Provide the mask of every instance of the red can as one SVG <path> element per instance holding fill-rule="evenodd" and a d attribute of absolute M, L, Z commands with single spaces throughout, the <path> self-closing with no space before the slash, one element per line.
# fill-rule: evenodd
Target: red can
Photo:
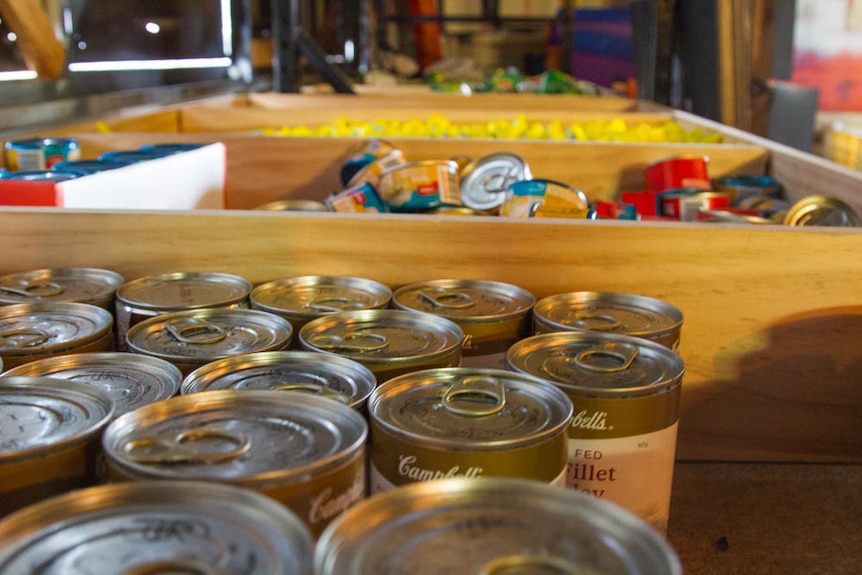
<path fill-rule="evenodd" d="M 644 175 L 647 189 L 660 192 L 669 189 L 694 188 L 711 191 L 711 184 L 708 175 L 708 156 L 698 157 L 674 157 L 651 163 L 645 169 Z"/>

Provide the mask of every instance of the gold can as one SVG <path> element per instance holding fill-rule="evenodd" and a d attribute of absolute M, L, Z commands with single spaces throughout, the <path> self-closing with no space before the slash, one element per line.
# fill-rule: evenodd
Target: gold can
<path fill-rule="evenodd" d="M 661 344 L 675 351 L 679 348 L 683 318 L 682 312 L 673 305 L 658 299 L 637 294 L 582 291 L 554 295 L 540 299 L 533 309 L 533 335 L 562 331 L 598 331 L 645 338 Z"/>
<path fill-rule="evenodd" d="M 389 306 L 392 295 L 391 289 L 381 283 L 365 278 L 342 276 L 309 275 L 270 281 L 254 287 L 250 295 L 251 307 L 281 316 L 289 321 L 296 332 L 310 320 L 333 313 L 366 309 L 382 309 Z"/>
<path fill-rule="evenodd" d="M 380 174 L 376 186 L 382 200 L 392 212 L 409 212 L 426 211 L 448 205 L 462 205 L 458 184 L 458 164 L 450 160 L 426 160 L 406 163 L 391 168 Z"/>
<path fill-rule="evenodd" d="M 537 299 L 533 294 L 522 288 L 506 283 L 487 280 L 457 279 L 443 279 L 405 285 L 393 293 L 393 306 L 400 309 L 418 311 L 446 317 L 459 325 L 464 332 L 461 366 L 505 369 L 505 355 L 508 348 L 518 340 L 531 334 L 530 313 Z"/>
<path fill-rule="evenodd" d="M 6 370 L 29 362 L 65 354 L 112 351 L 114 345 L 113 328 L 113 318 L 109 311 L 95 305 L 72 302 L 44 302 L 28 304 L 17 304 L 0 307 L 0 352 Z"/>
<path fill-rule="evenodd" d="M 355 409 L 362 411 L 370 394 L 376 386 L 376 378 L 370 370 L 358 362 L 343 357 L 304 351 L 291 350 L 285 351 L 258 352 L 240 355 L 211 362 L 194 370 L 184 379 L 180 390 L 183 395 L 213 390 L 275 390 L 300 392 L 323 396 L 340 401 Z"/>
<path fill-rule="evenodd" d="M 556 385 L 568 394 L 574 405 L 574 415 L 569 430 L 569 461 L 566 486 L 613 502 L 633 512 L 661 532 L 667 531 L 679 414 L 680 395 L 684 364 L 679 356 L 665 346 L 642 338 L 592 331 L 547 333 L 526 338 L 510 348 L 507 359 L 511 369 L 537 377 Z"/>
<path fill-rule="evenodd" d="M 250 575 L 309 575 L 314 542 L 306 526 L 291 512 L 263 495 L 236 486 L 194 481 L 139 481 L 96 486 L 44 500 L 0 521 L 0 573 L 33 573 L 42 566 L 55 573 L 76 574 L 176 574 L 225 575 L 232 572 Z"/>
<path fill-rule="evenodd" d="M 253 287 L 248 280 L 232 274 L 212 272 L 173 272 L 140 278 L 126 282 L 118 288 L 116 293 L 115 314 L 117 326 L 116 330 L 119 350 L 126 351 L 126 339 L 128 330 L 141 321 L 165 313 L 186 310 L 213 308 L 249 308 L 249 295 Z"/>
<path fill-rule="evenodd" d="M 331 211 L 324 202 L 316 200 L 304 199 L 283 199 L 264 203 L 259 205 L 254 208 L 255 210 L 270 211 L 289 211 L 312 212 L 327 212 Z"/>
<path fill-rule="evenodd" d="M 293 336 L 293 329 L 288 321 L 276 315 L 257 310 L 212 308 L 172 312 L 163 314 L 138 323 L 130 329 L 127 335 L 126 346 L 130 352 L 158 358 L 168 361 L 177 367 L 185 377 L 194 370 L 210 362 L 232 356 L 255 352 L 278 351 L 288 347 Z"/>
<path fill-rule="evenodd" d="M 63 301 L 85 303 L 99 306 L 113 313 L 115 292 L 124 281 L 124 277 L 114 271 L 95 268 L 55 268 L 34 270 L 0 277 L 0 305 L 54 301 Z"/>
<path fill-rule="evenodd" d="M 0 484 L 0 517 L 46 498 L 77 489 L 97 484 L 97 464 L 100 452 L 100 435 L 113 416 L 113 405 L 107 394 L 87 384 L 46 377 L 0 376 Z"/>
<path fill-rule="evenodd" d="M 232 484 L 259 492 L 276 500 L 297 514 L 315 537 L 337 516 L 365 496 L 365 447 L 367 424 L 361 414 L 347 406 L 329 399 L 288 391 L 250 391 L 225 390 L 183 395 L 146 406 L 115 419 L 104 432 L 103 445 L 109 476 L 113 480 L 190 480 Z"/>
<path fill-rule="evenodd" d="M 633 575 L 681 575 L 682 569 L 678 556 L 667 540 L 634 515 L 617 506 L 576 492 L 521 478 L 491 477 L 480 480 L 446 479 L 414 483 L 367 499 L 344 513 L 326 529 L 316 544 L 314 562 L 316 575 L 331 575 L 384 573 L 401 575 L 476 574 L 486 575 L 521 574 L 592 575 L 614 573 Z"/>
<path fill-rule="evenodd" d="M 375 494 L 413 482 L 447 478 L 522 477 L 560 486 L 564 485 L 567 461 L 567 432 L 573 413 L 572 404 L 567 395 L 551 384 L 533 377 L 504 370 L 459 367 L 424 370 L 393 378 L 376 388 L 369 400 L 370 438 L 370 493 Z"/>
<path fill-rule="evenodd" d="M 373 372 L 379 384 L 399 375 L 424 369 L 459 366 L 461 361 L 461 350 L 464 333 L 461 327 L 447 318 L 421 312 L 387 309 L 343 312 L 327 315 L 308 322 L 299 332 L 300 345 L 304 350 L 328 353 L 343 356 L 363 364 Z"/>

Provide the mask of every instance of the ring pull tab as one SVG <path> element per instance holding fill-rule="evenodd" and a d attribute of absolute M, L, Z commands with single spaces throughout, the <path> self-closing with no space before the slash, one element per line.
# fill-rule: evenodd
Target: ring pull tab
<path fill-rule="evenodd" d="M 514 554 L 493 559 L 482 565 L 477 575 L 513 575 L 519 573 L 540 573 L 544 575 L 576 575 L 583 572 L 582 567 L 563 558 L 550 556 L 522 554 Z"/>
<path fill-rule="evenodd" d="M 315 395 L 335 400 L 347 405 L 350 403 L 350 398 L 346 395 L 335 390 L 329 387 L 316 384 L 299 382 L 297 383 L 285 383 L 271 388 L 277 391 L 290 391 Z"/>
<path fill-rule="evenodd" d="M 303 306 L 316 312 L 327 313 L 333 313 L 361 308 L 362 306 L 345 297 L 331 296 L 317 296 Z"/>
<path fill-rule="evenodd" d="M 503 382 L 497 378 L 485 376 L 467 376 L 454 383 L 447 389 L 442 398 L 444 408 L 453 414 L 475 417 L 489 416 L 501 412 L 505 405 L 505 391 Z"/>
<path fill-rule="evenodd" d="M 343 335 L 320 335 L 313 338 L 310 343 L 322 349 L 331 350 L 341 350 L 349 352 L 358 352 L 363 353 L 380 351 L 389 347 L 389 339 L 384 335 L 364 330 L 349 332 Z"/>
<path fill-rule="evenodd" d="M 22 284 L 22 287 L 18 288 L 11 286 L 0 286 L 0 291 L 3 291 L 24 297 L 39 299 L 45 297 L 51 297 L 64 293 L 64 288 L 59 284 L 52 282 L 27 282 Z"/>
<path fill-rule="evenodd" d="M 605 314 L 585 312 L 576 313 L 574 325 L 587 329 L 597 331 L 615 331 L 619 329 L 621 325 L 617 318 L 609 314 Z"/>
<path fill-rule="evenodd" d="M 208 345 L 220 342 L 226 338 L 226 332 L 222 327 L 206 320 L 195 318 L 186 318 L 182 319 L 165 321 L 165 328 L 172 336 L 183 343 Z"/>
<path fill-rule="evenodd" d="M 35 347 L 47 342 L 51 336 L 49 333 L 35 329 L 17 329 L 0 333 L 0 340 L 5 340 L 11 344 L 7 347 L 14 348 Z"/>
<path fill-rule="evenodd" d="M 251 449 L 251 439 L 246 435 L 223 430 L 201 429 L 184 431 L 175 435 L 168 435 L 132 439 L 123 446 L 123 452 L 132 461 L 138 463 L 155 464 L 198 463 L 207 464 L 227 462 L 239 458 Z M 202 446 L 206 442 L 221 448 L 217 450 L 208 450 L 192 449 L 194 445 Z"/>
<path fill-rule="evenodd" d="M 519 168 L 516 166 L 512 166 L 503 173 L 493 173 L 485 177 L 482 183 L 482 188 L 486 193 L 495 194 L 506 192 L 510 183 L 518 181 L 518 176 Z"/>
<path fill-rule="evenodd" d="M 468 294 L 443 288 L 425 288 L 418 291 L 418 296 L 422 299 L 436 307 L 451 309 L 463 309 L 475 305 L 472 299 Z"/>
<path fill-rule="evenodd" d="M 615 342 L 609 342 L 586 349 L 576 355 L 575 362 L 581 368 L 600 373 L 614 373 L 629 369 L 639 353 L 638 348 L 630 344 Z M 607 357 L 612 360 L 613 364 L 607 363 Z"/>

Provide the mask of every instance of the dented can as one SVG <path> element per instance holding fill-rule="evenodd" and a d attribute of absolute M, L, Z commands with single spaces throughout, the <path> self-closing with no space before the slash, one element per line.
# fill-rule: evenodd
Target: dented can
<path fill-rule="evenodd" d="M 658 299 L 637 294 L 583 291 L 552 295 L 539 300 L 533 310 L 533 335 L 553 332 L 590 330 L 646 338 L 677 351 L 680 343 L 683 314 L 677 307 Z"/>
<path fill-rule="evenodd" d="M 507 190 L 504 201 L 500 207 L 500 215 L 504 217 L 559 217 L 579 219 L 591 219 L 591 211 L 586 196 L 582 191 L 557 181 L 541 179 L 531 179 L 518 181 L 510 184 Z"/>
<path fill-rule="evenodd" d="M 637 337 L 592 331 L 547 333 L 526 338 L 510 348 L 507 359 L 511 369 L 543 379 L 558 386 L 569 395 L 574 405 L 574 415 L 569 431 L 569 459 L 567 487 L 616 503 L 634 513 L 661 532 L 666 532 L 669 512 L 679 413 L 681 382 L 685 366 L 680 356 L 661 344 Z"/>
<path fill-rule="evenodd" d="M 113 415 L 113 406 L 110 398 L 102 391 L 83 383 L 47 377 L 0 376 L 0 517 L 46 498 L 77 489 L 94 485 L 97 481 L 97 462 L 101 451 L 100 436 Z"/>
<path fill-rule="evenodd" d="M 375 494 L 413 482 L 447 478 L 522 477 L 560 486 L 564 486 L 567 461 L 567 433 L 573 409 L 570 399 L 553 385 L 533 377 L 504 370 L 459 367 L 424 370 L 390 379 L 374 390 L 369 401 L 370 437 L 370 493 Z"/>
<path fill-rule="evenodd" d="M 275 280 L 261 284 L 254 288 L 250 295 L 251 308 L 261 310 L 278 315 L 290 321 L 296 332 L 310 320 L 333 313 L 366 309 L 382 309 L 389 306 L 392 295 L 390 288 L 381 283 L 370 279 L 346 276 L 309 275 Z"/>
<path fill-rule="evenodd" d="M 56 356 L 76 353 L 112 351 L 114 346 L 113 318 L 109 311 L 95 305 L 73 302 L 41 302 L 28 304 L 15 304 L 0 307 L 0 355 L 7 370 L 28 362 Z"/>
<path fill-rule="evenodd" d="M 393 153 L 401 153 L 399 149 L 392 143 L 387 140 L 380 138 L 367 138 L 362 141 L 352 153 L 351 157 L 342 165 L 340 173 L 341 182 L 343 186 L 347 186 L 358 172 L 376 160 Z"/>
<path fill-rule="evenodd" d="M 182 379 L 182 374 L 174 365 L 162 359 L 119 352 L 92 352 L 71 354 L 28 362 L 4 373 L 4 377 L 13 376 L 48 377 L 85 383 L 100 389 L 110 397 L 114 406 L 114 416 L 118 416 L 142 406 L 172 397 L 178 392 Z"/>
<path fill-rule="evenodd" d="M 460 366 L 464 333 L 460 326 L 447 318 L 422 312 L 387 309 L 375 309 L 333 313 L 306 323 L 299 332 L 300 347 L 309 351 L 330 353 L 343 356 L 363 364 L 373 372 L 380 383 L 399 375 L 424 369 Z"/>
<path fill-rule="evenodd" d="M 376 573 L 399 575 L 477 574 L 486 575 L 522 574 L 589 575 L 624 573 L 628 575 L 681 575 L 682 569 L 678 555 L 668 541 L 631 513 L 612 504 L 575 492 L 520 478 L 491 477 L 480 480 L 448 479 L 415 483 L 367 499 L 343 514 L 326 529 L 316 545 L 314 560 L 316 575 L 354 575 Z"/>
<path fill-rule="evenodd" d="M 494 368 L 505 368 L 505 355 L 508 347 L 520 339 L 531 334 L 530 313 L 536 300 L 533 294 L 522 288 L 510 284 L 488 280 L 444 279 L 406 285 L 393 292 L 393 305 L 399 309 L 419 311 L 445 317 L 457 323 L 465 333 L 462 345 L 462 366 Z"/>
<path fill-rule="evenodd" d="M 353 174 L 344 186 L 347 188 L 355 188 L 364 183 L 368 183 L 377 188 L 380 177 L 385 171 L 402 165 L 406 163 L 403 153 L 398 148 L 378 157 L 364 165 Z"/>
<path fill-rule="evenodd" d="M 461 203 L 465 206 L 478 210 L 489 210 L 499 208 L 506 198 L 506 192 L 509 186 L 515 182 L 532 179 L 531 171 L 527 162 L 520 156 L 511 152 L 499 152 L 483 156 L 467 164 L 460 172 L 460 185 Z"/>
<path fill-rule="evenodd" d="M 323 396 L 340 401 L 358 410 L 364 409 L 368 397 L 376 386 L 376 378 L 370 370 L 358 362 L 343 357 L 310 352 L 292 350 L 285 351 L 259 352 L 235 356 L 208 363 L 190 373 L 182 382 L 181 393 L 186 394 L 218 390 L 270 390 L 291 391 Z"/>
<path fill-rule="evenodd" d="M 280 502 L 299 516 L 315 537 L 337 516 L 365 496 L 365 448 L 367 425 L 362 415 L 350 407 L 329 399 L 288 391 L 224 390 L 184 395 L 147 406 L 119 417 L 110 424 L 103 435 L 103 446 L 110 480 L 192 480 L 225 483 L 254 490 Z"/>
<path fill-rule="evenodd" d="M 213 308 L 172 312 L 148 319 L 133 326 L 127 334 L 126 347 L 133 353 L 160 358 L 173 364 L 186 376 L 195 369 L 213 361 L 232 356 L 255 352 L 276 351 L 287 348 L 293 336 L 292 325 L 286 320 L 273 314 L 257 310 Z"/>
<path fill-rule="evenodd" d="M 310 575 L 312 566 L 313 539 L 307 528 L 293 513 L 264 496 L 241 487 L 194 481 L 141 481 L 98 486 L 43 501 L 0 522 L 0 538 L 4 543 L 0 553 L 0 573 L 33 573 L 34 566 L 47 566 L 48 571 L 67 575 L 104 574 L 179 574 Z"/>
<path fill-rule="evenodd" d="M 124 282 L 123 276 L 110 270 L 94 268 L 55 268 L 28 271 L 0 277 L 0 305 L 8 304 L 29 303 L 40 301 L 64 301 L 85 303 L 99 306 L 113 313 L 115 292 Z"/>
<path fill-rule="evenodd" d="M 426 211 L 448 205 L 462 205 L 458 185 L 458 164 L 450 160 L 427 160 L 406 163 L 384 171 L 380 176 L 376 188 L 385 204 L 394 212 L 403 212 Z"/>
<path fill-rule="evenodd" d="M 376 189 L 373 185 L 367 182 L 364 182 L 353 187 L 347 188 L 337 193 L 331 195 L 325 200 L 325 204 L 332 212 L 347 213 L 388 213 L 388 206 L 384 203 Z"/>

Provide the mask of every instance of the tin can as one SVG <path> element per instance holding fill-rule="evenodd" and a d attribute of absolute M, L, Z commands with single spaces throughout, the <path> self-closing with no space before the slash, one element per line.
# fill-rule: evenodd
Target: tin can
<path fill-rule="evenodd" d="M 386 170 L 381 174 L 376 187 L 384 203 L 394 212 L 405 212 L 426 211 L 445 205 L 461 205 L 460 194 L 458 187 L 458 164 L 450 160 L 427 160 L 425 161 L 411 162 Z"/>
<path fill-rule="evenodd" d="M 254 208 L 255 210 L 270 211 L 288 211 L 311 212 L 327 212 L 331 211 L 324 202 L 315 200 L 301 199 L 288 199 L 286 200 L 280 200 L 264 203 Z"/>
<path fill-rule="evenodd" d="M 447 479 L 414 483 L 367 499 L 343 514 L 326 529 L 315 548 L 314 562 L 316 575 L 362 575 L 370 573 L 385 573 L 393 575 L 436 575 L 441 573 L 497 575 L 510 574 L 575 574 L 624 573 L 628 575 L 681 575 L 682 569 L 678 556 L 668 541 L 631 513 L 617 506 L 573 491 L 519 478 L 489 477 L 479 481 L 468 479 Z"/>
<path fill-rule="evenodd" d="M 184 395 L 146 406 L 115 419 L 103 433 L 103 447 L 111 480 L 196 480 L 230 484 L 251 489 L 273 498 L 297 514 L 316 538 L 331 520 L 364 497 L 366 489 L 365 468 L 365 445 L 368 429 L 364 417 L 346 405 L 324 398 L 288 391 L 226 390 Z"/>
<path fill-rule="evenodd" d="M 145 152 L 166 155 L 171 155 L 177 153 L 181 153 L 198 149 L 208 145 L 204 143 L 182 142 L 164 142 L 162 143 L 155 143 L 142 145 L 138 149 Z"/>
<path fill-rule="evenodd" d="M 54 165 L 61 162 L 76 160 L 80 158 L 80 146 L 76 140 L 69 138 L 52 138 L 48 137 L 11 141 L 7 141 L 4 145 L 4 164 L 12 172 L 32 172 L 48 170 Z"/>
<path fill-rule="evenodd" d="M 299 332 L 300 345 L 304 350 L 340 355 L 359 362 L 369 368 L 380 383 L 399 375 L 424 369 L 459 366 L 461 361 L 461 349 L 464 332 L 460 326 L 447 318 L 421 312 L 386 309 L 374 309 L 335 313 L 312 320 L 303 326 Z"/>
<path fill-rule="evenodd" d="M 657 161 L 650 164 L 644 170 L 645 185 L 648 190 L 660 192 L 668 189 L 693 188 L 710 191 L 712 187 L 708 173 L 708 166 L 709 158 L 705 156 L 695 157 L 673 157 Z"/>
<path fill-rule="evenodd" d="M 163 152 L 155 150 L 147 150 L 135 149 L 133 150 L 114 150 L 102 153 L 98 156 L 97 160 L 120 162 L 127 164 L 133 164 L 152 160 L 164 157 L 171 154 L 168 152 Z"/>
<path fill-rule="evenodd" d="M 387 308 L 390 304 L 392 296 L 391 289 L 385 285 L 370 279 L 348 276 L 309 275 L 270 281 L 260 285 L 253 289 L 250 296 L 251 307 L 281 316 L 290 321 L 296 332 L 308 322 L 319 317 L 337 312 Z"/>
<path fill-rule="evenodd" d="M 358 170 L 348 181 L 345 187 L 350 188 L 354 188 L 366 182 L 377 188 L 379 179 L 382 173 L 388 170 L 407 163 L 401 150 L 396 149 L 375 159 Z"/>
<path fill-rule="evenodd" d="M 0 484 L 0 517 L 43 499 L 69 491 L 97 484 L 97 462 L 100 451 L 100 436 L 113 415 L 113 406 L 109 397 L 102 391 L 83 383 L 46 377 L 0 377 Z"/>
<path fill-rule="evenodd" d="M 85 383 L 100 389 L 111 399 L 114 407 L 114 416 L 118 416 L 148 404 L 167 399 L 178 393 L 182 379 L 182 375 L 177 367 L 166 361 L 156 358 L 117 352 L 95 352 L 91 353 L 80 353 L 43 359 L 26 363 L 3 373 L 4 377 L 18 376 L 41 377 L 48 377 Z"/>
<path fill-rule="evenodd" d="M 241 487 L 194 481 L 142 481 L 92 487 L 41 502 L 0 522 L 0 538 L 5 542 L 0 554 L 0 571 L 7 573 L 33 573 L 35 566 L 48 566 L 47 571 L 69 575 L 102 574 L 181 574 L 310 575 L 312 567 L 313 540 L 307 528 L 293 513 L 264 496 Z"/>
<path fill-rule="evenodd" d="M 393 153 L 401 154 L 400 150 L 390 141 L 380 138 L 365 138 L 354 150 L 351 156 L 342 166 L 340 174 L 341 182 L 343 186 L 347 186 L 357 173 L 374 161 Z"/>
<path fill-rule="evenodd" d="M 782 184 L 773 177 L 763 175 L 745 174 L 734 174 L 718 178 L 715 182 L 715 190 L 728 194 L 732 206 L 736 206 L 746 198 L 763 196 L 780 199 L 784 197 L 784 189 Z"/>
<path fill-rule="evenodd" d="M 695 221 L 699 219 L 700 213 L 706 210 L 715 210 L 730 207 L 730 197 L 722 192 L 708 192 L 695 188 L 668 189 L 658 194 L 658 199 L 661 215 L 669 218 L 673 218 L 682 221 Z"/>
<path fill-rule="evenodd" d="M 527 162 L 519 155 L 509 152 L 499 152 L 483 156 L 469 163 L 460 173 L 460 189 L 461 203 L 470 208 L 480 210 L 488 210 L 498 208 L 506 199 L 506 192 L 510 185 L 515 182 L 532 179 L 531 171 Z"/>
<path fill-rule="evenodd" d="M 634 513 L 662 533 L 667 531 L 679 414 L 680 390 L 684 367 L 682 359 L 665 346 L 642 338 L 592 331 L 547 333 L 526 338 L 510 348 L 507 358 L 511 369 L 538 377 L 557 385 L 572 398 L 575 414 L 569 429 L 569 463 L 566 486 L 615 503 Z"/>
<path fill-rule="evenodd" d="M 533 335 L 555 332 L 576 331 L 595 331 L 646 338 L 677 352 L 680 343 L 683 314 L 678 308 L 664 301 L 643 295 L 626 293 L 581 291 L 553 295 L 540 299 L 533 308 Z"/>
<path fill-rule="evenodd" d="M 117 328 L 118 350 L 126 351 L 126 338 L 129 328 L 146 319 L 165 313 L 185 310 L 211 308 L 249 308 L 249 295 L 253 288 L 252 284 L 244 278 L 232 274 L 208 272 L 175 272 L 137 278 L 123 284 L 116 290 L 115 313 Z"/>
<path fill-rule="evenodd" d="M 753 209 L 758 211 L 762 217 L 769 220 L 774 223 L 783 224 L 787 213 L 793 205 L 790 201 L 766 196 L 750 196 L 738 202 L 738 207 L 742 209 Z"/>
<path fill-rule="evenodd" d="M 374 186 L 367 182 L 364 182 L 356 186 L 348 188 L 332 195 L 326 199 L 325 203 L 329 210 L 336 212 L 347 213 L 386 213 L 389 211 L 388 207 L 382 199 Z"/>
<path fill-rule="evenodd" d="M 28 271 L 0 277 L 0 305 L 8 304 L 29 303 L 40 301 L 63 301 L 84 303 L 99 306 L 113 313 L 115 292 L 124 281 L 124 277 L 114 271 L 95 268 L 54 268 Z"/>
<path fill-rule="evenodd" d="M 410 284 L 396 290 L 393 295 L 393 306 L 399 309 L 424 312 L 445 317 L 458 324 L 464 332 L 461 365 L 467 367 L 506 368 L 505 357 L 507 349 L 518 340 L 531 334 L 530 314 L 536 299 L 533 294 L 522 288 L 506 283 L 487 280 L 443 279 Z"/>
<path fill-rule="evenodd" d="M 369 401 L 370 437 L 370 494 L 380 493 L 412 482 L 455 477 L 474 478 L 499 476 L 528 478 L 560 486 L 565 484 L 567 460 L 567 433 L 574 409 L 567 395 L 552 385 L 536 378 L 504 370 L 456 367 L 416 371 L 391 379 L 374 390 Z"/>
<path fill-rule="evenodd" d="M 319 395 L 337 400 L 361 411 L 365 408 L 367 400 L 377 383 L 374 374 L 360 363 L 340 356 L 293 350 L 285 351 L 259 352 L 231 357 L 208 363 L 191 372 L 182 382 L 181 391 L 184 395 L 206 391 L 223 390 L 270 390 L 291 391 Z"/>
<path fill-rule="evenodd" d="M 793 226 L 818 226 L 841 227 L 862 227 L 862 221 L 859 216 L 849 204 L 837 198 L 824 195 L 811 195 L 803 198 L 792 205 L 784 216 L 783 224 Z"/>
<path fill-rule="evenodd" d="M 77 160 L 75 161 L 68 161 L 57 163 L 51 167 L 51 171 L 58 172 L 69 172 L 78 174 L 89 175 L 123 167 L 129 164 L 120 161 L 98 160 Z"/>
<path fill-rule="evenodd" d="M 113 331 L 113 318 L 109 312 L 97 306 L 74 302 L 40 302 L 28 304 L 14 304 L 0 307 L 0 355 L 7 370 L 28 362 L 61 355 L 76 353 L 112 351 L 114 346 Z"/>
<path fill-rule="evenodd" d="M 22 171 L 9 173 L 3 178 L 6 180 L 33 182 L 42 183 L 40 182 L 56 183 L 78 178 L 87 175 L 83 172 L 69 170 L 63 171 L 42 170 L 38 171 Z"/>
<path fill-rule="evenodd" d="M 511 183 L 507 191 L 505 199 L 500 208 L 500 215 L 506 217 L 567 217 L 581 219 L 588 219 L 590 211 L 588 200 L 583 192 L 560 182 L 540 179 L 531 179 Z"/>
<path fill-rule="evenodd" d="M 212 308 L 213 309 L 187 310 L 167 313 L 138 323 L 127 332 L 126 345 L 130 352 L 167 360 L 174 365 L 186 376 L 194 370 L 210 362 L 232 356 L 255 352 L 276 351 L 287 348 L 293 336 L 293 329 L 288 321 L 276 315 L 257 310 Z"/>

